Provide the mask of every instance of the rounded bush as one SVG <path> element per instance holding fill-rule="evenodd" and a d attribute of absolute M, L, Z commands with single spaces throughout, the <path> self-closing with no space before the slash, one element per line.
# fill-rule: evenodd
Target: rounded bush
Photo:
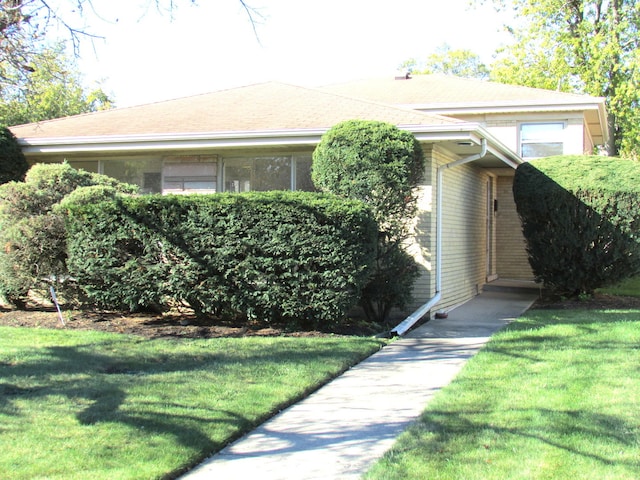
<path fill-rule="evenodd" d="M 340 123 L 329 130 L 322 138 L 313 155 L 312 180 L 317 188 L 348 198 L 357 199 L 365 202 L 373 209 L 377 219 L 381 223 L 398 218 L 403 219 L 412 214 L 414 195 L 413 190 L 422 178 L 425 166 L 423 153 L 420 144 L 410 132 L 403 131 L 390 124 L 375 121 L 353 120 Z"/>
<path fill-rule="evenodd" d="M 417 200 L 415 189 L 422 178 L 425 166 L 424 154 L 420 145 L 413 135 L 390 124 L 374 121 L 353 120 L 341 123 L 330 129 L 322 138 L 313 155 L 312 179 L 318 189 L 344 197 L 362 201 L 371 207 L 379 226 L 379 235 L 376 268 L 369 284 L 365 287 L 360 303 L 369 320 L 385 322 L 393 307 L 403 308 L 410 301 L 412 288 L 418 271 L 415 261 L 403 248 L 403 243 L 410 233 L 410 221 L 415 217 Z"/>
<path fill-rule="evenodd" d="M 135 192 L 137 187 L 119 182 L 106 176 L 74 169 L 67 163 L 57 164 L 36 164 L 28 171 L 23 182 L 11 181 L 0 186 L 0 244 L 4 246 L 0 253 L 0 291 L 7 300 L 19 307 L 24 306 L 30 291 L 46 297 L 51 284 L 71 297 L 76 288 L 68 281 L 65 223 L 59 209 L 65 198 L 79 189 L 97 185 L 102 193 L 92 195 L 105 196 L 110 189 L 122 193 Z"/>

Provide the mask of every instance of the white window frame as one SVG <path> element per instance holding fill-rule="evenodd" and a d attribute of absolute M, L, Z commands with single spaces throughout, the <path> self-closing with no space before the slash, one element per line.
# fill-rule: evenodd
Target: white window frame
<path fill-rule="evenodd" d="M 548 121 L 541 121 L 519 122 L 518 127 L 518 145 L 519 155 L 524 159 L 530 159 L 541 158 L 537 156 L 525 156 L 524 151 L 524 145 L 556 144 L 561 144 L 562 151 L 557 154 L 563 154 L 566 141 L 565 134 L 568 122 L 565 120 L 550 120 Z M 550 128 L 546 131 L 542 130 L 537 135 L 532 138 L 525 139 L 523 133 L 523 129 L 529 126 L 559 126 L 559 129 Z"/>

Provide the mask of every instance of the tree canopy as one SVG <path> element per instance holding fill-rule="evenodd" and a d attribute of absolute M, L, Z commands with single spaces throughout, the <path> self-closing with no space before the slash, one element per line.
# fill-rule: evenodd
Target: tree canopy
<path fill-rule="evenodd" d="M 64 44 L 61 43 L 53 47 L 45 49 L 32 57 L 33 72 L 25 76 L 11 66 L 5 70 L 5 78 L 11 80 L 0 87 L 0 125 L 14 125 L 45 120 L 110 108 L 112 104 L 111 99 L 100 89 L 89 91 L 85 90 L 73 59 L 65 53 Z"/>
<path fill-rule="evenodd" d="M 400 68 L 420 74 L 434 74 L 438 73 L 454 75 L 459 77 L 470 78 L 488 79 L 490 70 L 482 61 L 480 56 L 469 50 L 463 49 L 453 49 L 446 43 L 437 48 L 435 52 L 429 55 L 424 63 L 419 62 L 415 59 L 411 59 L 404 61 Z"/>
<path fill-rule="evenodd" d="M 609 155 L 640 151 L 640 27 L 640 4 L 635 0 L 491 0 L 498 9 L 513 9 L 514 25 L 507 26 L 514 36 L 514 42 L 500 51 L 496 62 L 492 67 L 491 78 L 501 82 L 606 97 L 609 116 L 609 129 L 611 141 L 608 150 Z"/>

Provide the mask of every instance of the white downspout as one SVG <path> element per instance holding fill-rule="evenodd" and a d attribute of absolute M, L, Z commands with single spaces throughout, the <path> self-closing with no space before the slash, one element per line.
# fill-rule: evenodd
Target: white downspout
<path fill-rule="evenodd" d="M 435 281 L 435 295 L 426 303 L 420 307 L 399 324 L 390 331 L 391 334 L 402 336 L 440 301 L 442 294 L 441 276 L 442 268 L 442 227 L 443 205 L 443 179 L 445 170 L 478 160 L 484 157 L 487 152 L 487 142 L 485 138 L 481 138 L 481 151 L 477 154 L 442 165 L 437 169 L 436 192 L 436 245 L 435 272 L 436 276 Z"/>

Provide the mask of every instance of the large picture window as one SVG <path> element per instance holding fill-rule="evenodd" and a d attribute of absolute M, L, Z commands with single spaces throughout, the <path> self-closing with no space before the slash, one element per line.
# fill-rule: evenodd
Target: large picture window
<path fill-rule="evenodd" d="M 224 191 L 231 192 L 266 191 L 279 190 L 313 190 L 310 175 L 311 155 L 286 155 L 284 156 L 268 156 L 233 158 L 224 159 Z"/>
<path fill-rule="evenodd" d="M 546 157 L 550 156 L 563 154 L 564 146 L 564 138 L 565 122 L 548 122 L 546 123 L 524 123 L 520 125 L 520 154 L 522 158 L 527 159 Z"/>
<path fill-rule="evenodd" d="M 123 182 L 138 185 L 141 193 L 160 193 L 160 186 L 159 178 L 162 170 L 162 163 L 160 159 L 114 159 L 102 161 L 102 173 Z"/>

